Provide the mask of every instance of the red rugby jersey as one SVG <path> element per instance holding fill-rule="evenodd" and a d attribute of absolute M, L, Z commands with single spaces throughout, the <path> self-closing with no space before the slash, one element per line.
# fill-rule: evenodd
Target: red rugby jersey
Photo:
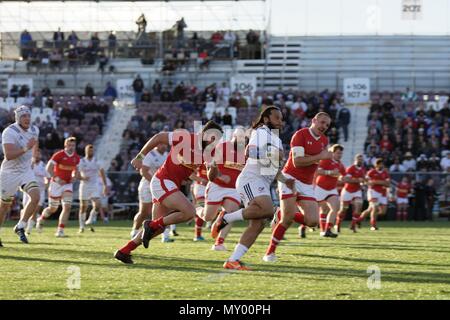
<path fill-rule="evenodd" d="M 348 167 L 346 171 L 346 176 L 351 176 L 349 177 L 353 179 L 364 178 L 366 174 L 366 173 L 365 169 L 363 167 L 359 167 L 355 165 L 351 165 L 353 166 Z M 361 186 L 360 183 L 345 183 L 344 188 L 347 192 L 352 193 L 356 192 L 361 190 Z"/>
<path fill-rule="evenodd" d="M 71 155 L 67 154 L 64 150 L 60 150 L 52 155 L 51 160 L 55 163 L 53 171 L 54 172 L 54 176 L 59 178 L 67 183 L 72 183 L 72 174 L 76 169 L 80 161 L 79 155 L 75 152 Z"/>
<path fill-rule="evenodd" d="M 332 190 L 336 188 L 337 187 L 338 177 L 327 175 L 317 175 L 316 181 L 316 185 L 325 190 Z M 340 175 L 344 176 L 345 174 L 345 168 L 344 166 L 340 161 L 336 161 L 332 159 L 328 159 L 324 160 L 321 160 L 318 167 L 324 170 L 331 170 L 338 169 L 340 173 Z"/>
<path fill-rule="evenodd" d="M 371 169 L 367 174 L 368 180 L 371 181 L 385 181 L 390 178 L 390 176 L 386 169 L 384 169 L 381 171 L 379 171 L 375 169 Z M 371 189 L 385 196 L 386 194 L 387 187 L 380 185 L 375 185 L 368 187 Z"/>

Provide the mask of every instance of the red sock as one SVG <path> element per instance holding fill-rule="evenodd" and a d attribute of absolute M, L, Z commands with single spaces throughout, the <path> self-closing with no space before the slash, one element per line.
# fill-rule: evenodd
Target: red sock
<path fill-rule="evenodd" d="M 65 225 L 63 224 L 59 224 L 58 227 L 64 229 L 65 227 Z"/>
<path fill-rule="evenodd" d="M 223 244 L 225 239 L 221 237 L 217 237 L 215 243 L 215 245 L 221 245 Z"/>
<path fill-rule="evenodd" d="M 376 227 L 376 219 L 374 218 L 373 217 L 370 221 L 370 223 L 372 227 Z"/>
<path fill-rule="evenodd" d="M 150 221 L 150 227 L 153 229 L 160 229 L 160 228 L 164 229 L 166 225 L 165 225 L 163 221 L 163 217 L 161 217 L 155 220 Z"/>
<path fill-rule="evenodd" d="M 402 219 L 403 211 L 398 210 L 396 214 L 396 220 L 399 221 Z"/>
<path fill-rule="evenodd" d="M 130 240 L 125 246 L 118 250 L 122 252 L 122 253 L 129 254 L 138 247 L 138 243 L 137 245 L 134 241 Z"/>
<path fill-rule="evenodd" d="M 304 215 L 302 213 L 299 212 L 295 213 L 294 220 L 294 221 L 302 225 L 303 223 L 304 225 Z"/>
<path fill-rule="evenodd" d="M 352 218 L 351 227 L 354 228 L 359 221 L 359 216 L 354 212 L 352 212 Z"/>
<path fill-rule="evenodd" d="M 202 229 L 204 222 L 204 220 L 203 220 L 197 216 L 195 218 L 195 231 L 196 237 L 201 237 L 202 233 Z"/>
<path fill-rule="evenodd" d="M 278 223 L 274 230 L 272 234 L 272 238 L 270 242 L 270 244 L 266 252 L 266 256 L 275 252 L 277 246 L 282 239 L 286 231 L 286 228 L 279 223 Z"/>
<path fill-rule="evenodd" d="M 327 230 L 331 230 L 332 226 L 333 228 L 333 223 L 331 222 L 326 222 L 325 228 L 326 232 Z"/>
<path fill-rule="evenodd" d="M 325 214 L 321 213 L 320 216 L 320 231 L 323 232 L 325 231 L 327 216 L 327 214 Z"/>

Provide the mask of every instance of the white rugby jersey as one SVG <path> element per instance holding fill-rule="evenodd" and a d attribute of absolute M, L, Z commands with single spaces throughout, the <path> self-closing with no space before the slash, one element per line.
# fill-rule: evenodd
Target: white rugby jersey
<path fill-rule="evenodd" d="M 37 126 L 31 125 L 29 129 L 27 130 L 22 129 L 17 123 L 13 123 L 4 130 L 2 134 L 2 145 L 9 144 L 13 144 L 21 148 L 26 147 L 29 141 L 33 138 L 38 141 L 39 135 L 39 130 Z M 6 172 L 17 173 L 24 172 L 31 169 L 32 148 L 25 153 L 14 160 L 10 160 L 4 159 L 1 166 L 1 170 Z"/>
<path fill-rule="evenodd" d="M 79 166 L 78 164 L 78 169 L 83 177 L 89 177 L 89 180 L 85 181 L 86 180 L 82 180 L 81 183 L 86 184 L 92 185 L 96 185 L 97 184 L 100 177 L 99 175 L 99 171 L 101 168 L 99 164 L 94 157 L 90 160 L 85 157 L 80 160 Z"/>
<path fill-rule="evenodd" d="M 145 166 L 149 167 L 151 172 L 154 173 L 160 168 L 165 161 L 168 155 L 168 151 L 162 154 L 155 149 L 154 149 L 149 152 L 148 153 L 143 160 L 142 164 Z M 143 176 L 141 180 L 146 180 Z"/>
<path fill-rule="evenodd" d="M 45 178 L 50 176 L 46 170 L 45 165 L 43 161 L 41 161 L 37 164 L 32 165 L 33 170 L 35 174 L 37 181 L 38 184 L 40 189 L 43 190 L 45 189 Z"/>
<path fill-rule="evenodd" d="M 274 133 L 265 125 L 264 125 L 254 130 L 252 130 L 248 145 L 249 151 L 249 157 L 240 175 L 250 174 L 263 177 L 268 183 L 272 183 L 279 168 L 278 159 L 275 159 L 278 154 L 283 152 L 283 147 L 282 142 L 278 136 Z M 268 164 L 270 160 L 270 165 L 267 167 L 262 165 L 258 159 L 266 159 Z"/>

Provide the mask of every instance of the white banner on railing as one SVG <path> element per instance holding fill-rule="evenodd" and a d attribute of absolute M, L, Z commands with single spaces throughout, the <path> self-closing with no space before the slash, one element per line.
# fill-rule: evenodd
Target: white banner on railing
<path fill-rule="evenodd" d="M 345 78 L 344 81 L 344 89 L 343 87 L 345 103 L 349 104 L 362 103 L 370 103 L 370 78 Z"/>
<path fill-rule="evenodd" d="M 31 78 L 8 78 L 8 95 L 10 95 L 11 89 L 15 84 L 17 87 L 17 91 L 20 92 L 20 91 L 23 86 L 27 86 L 29 90 L 28 93 L 28 94 L 30 97 L 33 91 L 33 79 Z"/>
<path fill-rule="evenodd" d="M 135 94 L 132 86 L 134 79 L 129 78 L 131 79 L 117 79 L 117 81 L 116 86 L 118 95 L 118 99 L 123 101 L 126 100 L 130 100 L 134 101 Z"/>
<path fill-rule="evenodd" d="M 241 94 L 245 96 L 250 95 L 252 98 L 257 88 L 257 81 L 256 76 L 249 76 L 235 75 L 237 76 L 232 76 L 230 79 L 230 83 L 231 91 L 233 92 L 237 91 L 241 93 Z"/>

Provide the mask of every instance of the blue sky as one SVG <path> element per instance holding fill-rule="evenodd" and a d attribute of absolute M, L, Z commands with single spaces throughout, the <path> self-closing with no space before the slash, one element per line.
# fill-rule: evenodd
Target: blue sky
<path fill-rule="evenodd" d="M 271 34 L 283 36 L 302 35 L 340 35 L 363 34 L 418 34 L 435 35 L 450 34 L 449 22 L 450 18 L 450 0 L 423 0 L 423 14 L 420 20 L 402 20 L 401 16 L 402 0 L 266 0 L 268 1 L 216 2 L 175 2 L 145 3 L 137 1 L 133 3 L 95 2 L 35 2 L 31 3 L 5 2 L 0 3 L 0 31 L 19 31 L 26 28 L 30 30 L 53 31 L 60 25 L 66 31 L 74 29 L 84 31 L 125 30 L 136 30 L 135 20 L 144 11 L 148 21 L 148 30 L 159 30 L 171 27 L 174 21 L 184 16 L 190 30 L 242 29 L 263 29 L 269 24 Z"/>

